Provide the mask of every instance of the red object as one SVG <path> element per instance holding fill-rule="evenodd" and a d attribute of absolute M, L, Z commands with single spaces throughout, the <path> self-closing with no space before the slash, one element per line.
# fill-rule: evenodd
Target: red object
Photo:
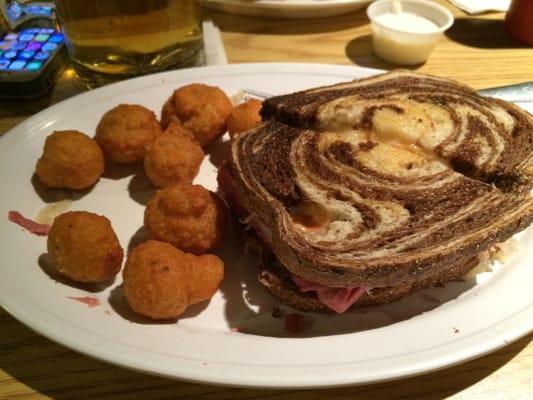
<path fill-rule="evenodd" d="M 96 307 L 100 305 L 100 304 L 99 300 L 93 297 L 85 296 L 87 297 L 73 297 L 67 296 L 68 299 L 74 300 L 82 303 L 87 305 L 90 308 Z"/>
<path fill-rule="evenodd" d="M 342 313 L 346 311 L 356 302 L 361 298 L 366 291 L 365 287 L 336 288 L 309 281 L 301 277 L 293 275 L 292 280 L 299 288 L 303 292 L 315 291 L 320 301 L 331 309 L 338 313 Z"/>
<path fill-rule="evenodd" d="M 513 0 L 506 15 L 505 22 L 505 27 L 508 33 L 514 38 L 533 46 L 533 0 Z"/>
<path fill-rule="evenodd" d="M 40 236 L 46 236 L 50 229 L 50 225 L 40 224 L 23 216 L 23 215 L 16 211 L 9 211 L 8 216 L 9 221 L 19 225 L 24 228 L 33 233 Z"/>
<path fill-rule="evenodd" d="M 284 319 L 284 329 L 288 332 L 294 334 L 298 334 L 303 332 L 309 329 L 312 324 L 312 320 L 301 314 L 297 313 L 292 313 L 286 315 Z"/>

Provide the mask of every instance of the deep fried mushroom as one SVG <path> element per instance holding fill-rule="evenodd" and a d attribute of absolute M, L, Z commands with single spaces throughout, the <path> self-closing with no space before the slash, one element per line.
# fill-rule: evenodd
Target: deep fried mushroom
<path fill-rule="evenodd" d="M 166 187 L 178 184 L 190 184 L 198 172 L 204 156 L 204 152 L 198 143 L 194 139 L 191 133 L 184 128 L 177 125 L 172 122 L 162 135 L 157 136 L 149 146 L 144 161 L 144 165 L 146 174 L 152 183 L 158 187 Z"/>
<path fill-rule="evenodd" d="M 210 145 L 226 132 L 226 126 L 227 120 L 232 110 L 232 105 L 230 100 L 226 94 L 219 88 L 202 84 L 191 84 L 182 87 L 174 91 L 171 97 L 167 100 L 162 109 L 161 122 L 163 128 L 165 128 L 172 122 L 178 123 L 192 132 L 199 144 L 203 147 Z"/>
<path fill-rule="evenodd" d="M 36 173 L 43 184 L 50 188 L 83 189 L 91 186 L 99 179 L 104 170 L 104 159 L 102 151 L 96 142 L 88 136 L 78 131 L 69 130 L 67 131 L 56 131 L 47 137 L 45 143 L 42 155 L 37 162 L 36 167 Z"/>
<path fill-rule="evenodd" d="M 144 223 L 150 237 L 154 239 L 170 243 L 182 250 L 196 254 L 201 254 L 211 251 L 222 241 L 224 225 L 227 219 L 227 211 L 221 200 L 213 193 L 199 185 L 180 185 L 159 190 L 150 200 L 145 210 Z"/>
<path fill-rule="evenodd" d="M 142 161 L 148 145 L 157 135 L 161 133 L 161 128 L 154 113 L 150 110 L 140 105 L 122 104 L 106 112 L 102 117 L 96 129 L 95 139 L 102 148 L 106 156 L 115 161 L 121 163 L 136 163 Z"/>
<path fill-rule="evenodd" d="M 47 239 L 47 250 L 51 261 L 59 273 L 74 281 L 88 283 L 104 283 L 109 281 L 117 274 L 120 269 L 123 257 L 123 250 L 113 229 L 110 222 L 106 217 L 83 211 L 75 211 L 62 214 L 55 218 Z"/>
<path fill-rule="evenodd" d="M 261 117 L 259 113 L 262 106 L 262 102 L 256 99 L 252 99 L 240 104 L 233 109 L 227 123 L 228 131 L 231 138 L 235 137 L 236 135 L 251 129 L 257 126 L 261 123 Z"/>
<path fill-rule="evenodd" d="M 183 252 L 167 243 L 151 240 L 134 247 L 129 255 L 123 273 L 123 281 L 125 298 L 132 309 L 139 314 L 154 319 L 176 319 L 191 305 L 210 299 L 217 291 L 224 274 L 224 264 L 219 258 L 213 255 L 194 256 Z"/>

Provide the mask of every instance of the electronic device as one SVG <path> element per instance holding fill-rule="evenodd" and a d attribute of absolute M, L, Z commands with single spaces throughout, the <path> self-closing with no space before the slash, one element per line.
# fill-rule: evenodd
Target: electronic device
<path fill-rule="evenodd" d="M 32 19 L 25 22 L 22 26 L 14 31 L 8 31 L 0 32 L 0 98 L 31 98 L 38 97 L 44 94 L 52 87 L 61 71 L 63 70 L 67 56 L 66 52 L 64 35 L 50 24 L 49 15 L 51 11 L 50 7 L 32 6 L 32 10 L 25 10 L 25 13 L 32 15 Z M 40 23 L 48 19 L 48 24 Z M 28 26 L 29 22 L 36 26 Z M 10 9 L 11 14 L 16 12 Z M 18 15 L 10 15 L 16 18 Z"/>

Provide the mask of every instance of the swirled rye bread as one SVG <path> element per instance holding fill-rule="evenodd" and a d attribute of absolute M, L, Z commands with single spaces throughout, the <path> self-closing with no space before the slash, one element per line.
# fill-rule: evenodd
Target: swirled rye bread
<path fill-rule="evenodd" d="M 282 301 L 303 310 L 343 312 L 352 306 L 386 303 L 400 298 L 419 288 L 441 284 L 461 277 L 476 265 L 479 254 L 528 226 L 533 218 L 533 200 L 530 192 L 533 180 L 533 117 L 518 107 L 496 99 L 481 97 L 475 91 L 457 82 L 406 71 L 396 71 L 373 77 L 271 98 L 265 101 L 262 110 L 264 124 L 237 137 L 232 144 L 231 161 L 218 173 L 221 190 L 237 215 L 253 230 L 265 249 L 265 266 L 259 276 L 261 282 Z"/>

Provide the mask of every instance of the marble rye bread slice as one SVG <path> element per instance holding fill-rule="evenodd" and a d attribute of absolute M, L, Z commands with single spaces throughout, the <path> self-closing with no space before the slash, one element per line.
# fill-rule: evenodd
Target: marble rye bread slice
<path fill-rule="evenodd" d="M 299 127 L 318 129 L 330 128 L 339 129 L 372 129 L 379 134 L 386 135 L 392 131 L 397 137 L 421 147 L 449 161 L 454 169 L 467 175 L 496 185 L 502 188 L 524 183 L 530 188 L 533 172 L 533 120 L 530 114 L 513 104 L 496 99 L 480 96 L 473 89 L 454 81 L 413 72 L 399 70 L 363 79 L 270 98 L 263 103 L 262 113 L 263 119 L 272 119 Z"/>
<path fill-rule="evenodd" d="M 230 171 L 242 207 L 261 229 L 261 236 L 288 274 L 332 287 L 398 288 L 417 288 L 422 282 L 439 283 L 438 277 L 452 277 L 480 253 L 528 226 L 533 219 L 533 201 L 530 194 L 533 124 L 531 115 L 507 103 L 480 97 L 472 90 L 455 82 L 413 73 L 400 71 L 361 80 L 269 99 L 263 106 L 264 124 L 238 137 L 233 141 Z M 261 279 L 271 291 L 288 299 L 287 292 L 273 279 Z"/>
<path fill-rule="evenodd" d="M 528 226 L 533 218 L 533 201 L 528 191 L 504 192 L 491 185 L 469 178 L 455 171 L 437 159 L 427 158 L 416 151 L 389 143 L 369 141 L 366 136 L 352 133 L 303 130 L 271 121 L 237 138 L 233 144 L 231 169 L 243 205 L 269 231 L 272 250 L 281 263 L 292 273 L 314 282 L 336 287 L 361 286 L 368 287 L 389 286 L 416 281 L 448 268 L 457 262 L 476 255 Z"/>

